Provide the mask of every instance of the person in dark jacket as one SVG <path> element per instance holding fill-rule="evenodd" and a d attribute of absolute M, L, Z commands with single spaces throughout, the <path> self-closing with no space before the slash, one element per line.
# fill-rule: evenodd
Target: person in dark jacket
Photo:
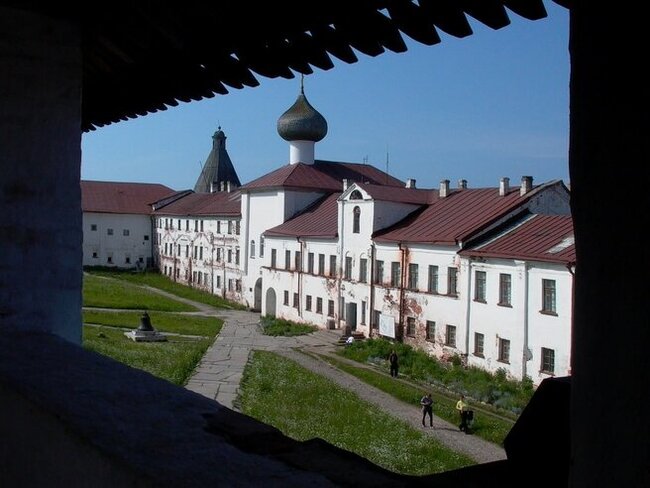
<path fill-rule="evenodd" d="M 390 368 L 390 373 L 392 377 L 397 377 L 398 375 L 398 357 L 394 349 L 393 349 L 390 354 L 388 360 L 389 360 Z"/>

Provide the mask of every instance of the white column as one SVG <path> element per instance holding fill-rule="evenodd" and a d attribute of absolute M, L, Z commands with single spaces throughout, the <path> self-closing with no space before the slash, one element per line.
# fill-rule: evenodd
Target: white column
<path fill-rule="evenodd" d="M 3 328 L 50 332 L 76 343 L 81 343 L 82 232 L 80 183 L 81 139 L 81 70 L 82 64 L 79 33 L 73 25 L 28 12 L 0 7 L 0 142 L 0 250 L 0 323 Z"/>
<path fill-rule="evenodd" d="M 300 162 L 306 164 L 313 164 L 315 159 L 315 143 L 312 141 L 305 141 L 302 140 L 298 141 L 289 141 L 290 149 L 290 164 L 295 164 Z"/>

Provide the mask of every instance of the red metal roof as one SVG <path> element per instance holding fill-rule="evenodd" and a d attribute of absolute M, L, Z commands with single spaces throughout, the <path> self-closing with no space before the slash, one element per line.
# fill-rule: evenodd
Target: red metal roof
<path fill-rule="evenodd" d="M 369 194 L 374 200 L 416 204 L 423 205 L 434 201 L 437 196 L 437 190 L 429 189 L 399 188 L 373 184 L 360 184 L 359 186 Z"/>
<path fill-rule="evenodd" d="M 175 192 L 170 188 L 160 184 L 98 181 L 81 180 L 82 211 L 87 212 L 110 213 L 139 214 L 152 214 L 152 208 L 150 204 Z"/>
<path fill-rule="evenodd" d="M 309 237 L 336 238 L 338 231 L 338 207 L 337 200 L 341 193 L 334 193 L 322 198 L 313 204 L 296 216 L 284 223 L 265 231 L 264 236 L 291 237 Z"/>
<path fill-rule="evenodd" d="M 167 205 L 157 208 L 155 213 L 162 215 L 187 216 L 239 216 L 241 213 L 241 195 L 239 191 L 232 192 L 198 193 L 190 193 L 174 201 Z"/>
<path fill-rule="evenodd" d="M 314 189 L 330 192 L 342 191 L 342 179 L 348 179 L 350 183 L 357 182 L 361 183 L 366 182 L 394 187 L 405 187 L 403 182 L 370 165 L 352 163 L 317 161 L 311 165 L 300 163 L 284 166 L 244 185 L 241 190 L 252 190 L 279 187 Z"/>
<path fill-rule="evenodd" d="M 533 260 L 548 262 L 575 263 L 576 258 L 572 217 L 568 216 L 530 215 L 515 225 L 511 225 L 495 239 L 491 240 L 484 244 L 462 251 L 461 255 Z"/>
<path fill-rule="evenodd" d="M 378 232 L 372 237 L 378 242 L 420 242 L 434 244 L 455 244 L 466 239 L 492 222 L 523 203 L 542 188 L 557 183 L 553 182 L 536 187 L 522 197 L 518 188 L 511 189 L 505 196 L 499 196 L 499 188 L 465 189 L 450 190 L 447 197 L 441 198 L 437 192 L 428 205 L 422 209 L 416 211 L 400 222 L 384 230 Z"/>

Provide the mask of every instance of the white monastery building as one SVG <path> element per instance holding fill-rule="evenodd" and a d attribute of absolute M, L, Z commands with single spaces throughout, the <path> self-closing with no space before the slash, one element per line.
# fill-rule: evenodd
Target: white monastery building
<path fill-rule="evenodd" d="M 521 184 L 513 187 L 505 177 L 494 188 L 472 188 L 462 179 L 454 189 L 446 179 L 436 189 L 418 189 L 414 178 L 403 182 L 370 165 L 315 160 L 315 144 L 327 135 L 327 121 L 309 104 L 302 90 L 295 103 L 278 120 L 277 133 L 289 143 L 289 163 L 242 186 L 226 150 L 225 136 L 220 127 L 213 137 L 213 147 L 193 191 L 169 192 L 157 201 L 147 201 L 153 219 L 154 265 L 172 279 L 236 301 L 264 314 L 370 337 L 391 337 L 445 359 L 458 356 L 467 364 L 493 371 L 504 369 L 512 378 L 530 377 L 536 385 L 548 376 L 569 374 L 575 250 L 568 189 L 560 180 L 535 185 L 531 176 L 522 177 Z M 109 252 L 91 240 L 92 232 L 84 206 L 84 264 L 94 264 L 86 252 Z M 127 264 L 123 252 L 113 265 Z"/>

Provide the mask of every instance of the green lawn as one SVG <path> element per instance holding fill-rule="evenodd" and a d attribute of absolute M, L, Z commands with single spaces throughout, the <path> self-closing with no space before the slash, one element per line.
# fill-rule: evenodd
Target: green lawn
<path fill-rule="evenodd" d="M 88 307 L 132 309 L 182 312 L 187 311 L 197 311 L 193 306 L 170 299 L 154 292 L 124 281 L 105 279 L 94 275 L 84 274 L 83 293 L 83 306 Z"/>
<path fill-rule="evenodd" d="M 346 450 L 354 452 L 378 465 L 395 472 L 413 475 L 432 474 L 475 464 L 471 459 L 447 449 L 434 439 L 389 416 L 374 406 L 361 400 L 353 393 L 339 387 L 327 379 L 308 371 L 291 361 L 269 352 L 257 351 L 245 371 L 238 400 L 245 413 L 277 428 L 287 435 L 299 441 L 317 437 Z"/>
<path fill-rule="evenodd" d="M 152 324 L 156 330 L 181 334 L 214 337 L 218 334 L 223 324 L 223 320 L 217 318 L 159 312 L 148 312 Z M 83 320 L 84 324 L 96 324 L 120 327 L 132 329 L 140 325 L 141 312 L 115 312 L 91 310 L 83 310 Z"/>
<path fill-rule="evenodd" d="M 126 337 L 123 330 L 106 327 L 85 325 L 83 329 L 83 347 L 114 359 L 128 365 L 148 372 L 158 377 L 180 386 L 184 385 L 205 352 L 212 342 L 212 339 L 192 339 L 180 337 L 169 337 L 167 342 L 149 343 L 137 343 Z"/>
<path fill-rule="evenodd" d="M 225 300 L 219 296 L 172 281 L 167 277 L 157 272 L 150 271 L 142 272 L 111 270 L 103 268 L 98 269 L 94 268 L 87 268 L 85 271 L 91 275 L 107 277 L 116 279 L 139 285 L 145 285 L 160 289 L 171 293 L 177 296 L 213 306 L 218 308 L 235 309 L 247 309 L 243 305 Z"/>
<path fill-rule="evenodd" d="M 340 369 L 383 391 L 406 403 L 418 406 L 421 398 L 425 392 L 431 392 L 434 400 L 433 410 L 435 415 L 455 425 L 459 424 L 459 418 L 455 406 L 458 399 L 430 388 L 414 385 L 406 381 L 396 380 L 389 376 L 365 367 L 357 367 L 327 355 L 319 355 L 319 357 Z M 498 416 L 486 409 L 481 410 L 479 406 L 472 405 L 470 400 L 470 408 L 474 410 L 475 416 L 472 433 L 491 442 L 502 445 L 505 437 L 514 424 L 512 420 Z"/>

